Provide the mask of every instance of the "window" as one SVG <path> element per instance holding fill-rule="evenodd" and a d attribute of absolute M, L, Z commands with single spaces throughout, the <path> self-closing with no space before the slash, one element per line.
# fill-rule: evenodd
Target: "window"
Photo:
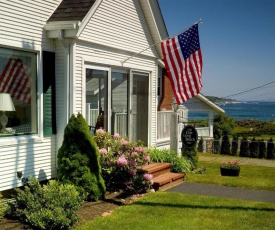
<path fill-rule="evenodd" d="M 37 120 L 36 79 L 37 74 L 36 70 L 37 66 L 36 55 L 35 53 L 22 51 L 11 49 L 4 48 L 0 47 L 0 94 L 3 93 L 9 94 L 12 100 L 15 110 L 13 111 L 4 111 L 0 107 L 0 117 L 4 114 L 8 117 L 8 121 L 4 128 L 0 123 L 0 135 L 11 135 L 24 134 L 37 133 Z"/>

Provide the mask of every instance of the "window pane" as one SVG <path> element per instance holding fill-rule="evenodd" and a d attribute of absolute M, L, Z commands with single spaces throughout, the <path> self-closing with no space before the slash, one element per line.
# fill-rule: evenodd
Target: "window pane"
<path fill-rule="evenodd" d="M 1 135 L 12 135 L 16 134 L 37 133 L 37 115 L 36 92 L 36 54 L 29 52 L 20 51 L 11 49 L 1 48 L 0 46 L 0 93 L 5 93 L 10 94 L 13 103 L 16 111 L 4 111 L 8 118 L 8 122 L 5 128 L 2 123 L 0 130 Z M 0 108 L 0 117 L 2 114 L 3 110 L 4 109 Z"/>
<path fill-rule="evenodd" d="M 112 128 L 111 133 L 113 134 L 118 133 L 122 136 L 127 136 L 128 134 L 128 125 L 127 127 L 128 121 L 128 103 L 127 96 L 128 82 L 127 84 L 128 75 L 127 73 L 112 71 L 111 75 L 112 79 L 112 86 L 111 84 L 112 92 L 112 97 L 111 95 L 112 100 L 111 104 L 112 112 L 112 122 L 111 126 Z"/>
<path fill-rule="evenodd" d="M 88 125 L 93 127 L 97 129 L 101 128 L 106 130 L 107 132 L 108 123 L 107 125 L 108 119 L 108 112 L 107 107 L 108 109 L 107 94 L 108 89 L 107 82 L 108 72 L 106 71 L 101 70 L 89 69 L 87 67 L 86 72 L 86 118 Z"/>

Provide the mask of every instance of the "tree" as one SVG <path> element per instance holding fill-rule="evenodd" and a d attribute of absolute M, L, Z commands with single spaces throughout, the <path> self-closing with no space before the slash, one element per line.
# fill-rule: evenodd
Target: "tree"
<path fill-rule="evenodd" d="M 103 180 L 101 176 L 101 167 L 99 161 L 99 153 L 95 142 L 89 131 L 89 127 L 81 114 L 78 114 L 76 118 L 75 115 L 72 115 L 65 129 L 64 134 L 64 139 L 61 147 L 58 152 L 57 162 L 58 164 L 58 168 L 57 179 L 62 182 L 67 183 L 71 183 L 75 185 L 80 193 L 84 196 L 85 199 L 92 200 L 97 200 L 100 198 L 104 198 L 105 192 L 105 185 Z"/>
<path fill-rule="evenodd" d="M 219 139 L 224 135 L 228 135 L 232 134 L 235 126 L 235 122 L 233 118 L 230 117 L 223 113 L 219 113 L 215 115 L 214 120 L 213 134 L 215 139 Z"/>
<path fill-rule="evenodd" d="M 267 144 L 267 154 L 266 159 L 275 159 L 274 146 L 274 144 L 272 138 L 270 138 Z"/>
<path fill-rule="evenodd" d="M 204 141 L 202 137 L 201 137 L 198 144 L 198 152 L 203 152 L 203 143 Z"/>
<path fill-rule="evenodd" d="M 239 136 L 235 135 L 234 134 L 232 142 L 232 146 L 231 155 L 236 156 L 237 156 L 238 146 L 238 140 L 239 142 L 238 137 Z"/>
<path fill-rule="evenodd" d="M 264 140 L 262 139 L 263 140 L 259 141 L 259 151 L 258 158 L 265 158 L 266 156 L 266 145 Z"/>
<path fill-rule="evenodd" d="M 248 141 L 246 137 L 243 137 L 241 141 L 240 150 L 240 155 L 238 156 L 243 157 L 249 157 L 249 145 Z"/>
<path fill-rule="evenodd" d="M 222 139 L 221 150 L 221 154 L 228 155 L 230 155 L 230 144 L 229 137 L 228 135 L 224 135 Z"/>
<path fill-rule="evenodd" d="M 259 147 L 258 143 L 255 138 L 254 136 L 249 145 L 250 155 L 251 158 L 257 158 L 259 154 Z"/>

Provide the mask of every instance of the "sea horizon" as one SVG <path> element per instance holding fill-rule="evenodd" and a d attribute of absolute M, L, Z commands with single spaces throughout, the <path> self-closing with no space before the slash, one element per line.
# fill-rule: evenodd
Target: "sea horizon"
<path fill-rule="evenodd" d="M 218 106 L 225 110 L 225 114 L 226 114 L 231 117 L 235 120 L 250 120 L 271 121 L 275 121 L 275 101 L 237 101 L 235 102 L 228 102 L 220 105 Z M 194 112 L 189 112 L 188 115 L 188 119 L 191 120 L 204 120 L 208 118 L 208 114 L 206 113 Z"/>

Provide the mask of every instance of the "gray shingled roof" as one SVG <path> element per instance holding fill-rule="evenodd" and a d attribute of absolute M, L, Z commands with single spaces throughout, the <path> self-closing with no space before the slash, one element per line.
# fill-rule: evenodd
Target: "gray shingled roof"
<path fill-rule="evenodd" d="M 63 0 L 48 20 L 48 22 L 53 21 L 82 21 L 83 19 L 86 15 L 95 2 L 95 0 Z"/>

